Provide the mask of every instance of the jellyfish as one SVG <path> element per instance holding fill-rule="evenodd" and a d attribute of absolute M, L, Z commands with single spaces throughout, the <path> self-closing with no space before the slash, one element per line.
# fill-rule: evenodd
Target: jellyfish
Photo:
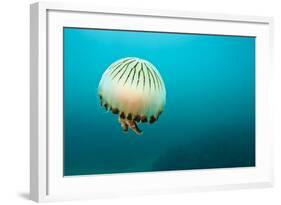
<path fill-rule="evenodd" d="M 138 126 L 139 123 L 148 123 L 152 124 L 158 120 L 160 115 L 163 111 L 166 101 L 166 91 L 164 82 L 159 72 L 153 64 L 146 60 L 134 57 L 126 57 L 118 60 L 111 64 L 102 75 L 99 85 L 98 92 L 101 104 L 107 111 L 111 111 L 114 114 L 119 115 L 119 121 L 123 130 L 127 132 L 129 128 L 135 132 L 135 133 L 140 135 L 142 132 Z"/>

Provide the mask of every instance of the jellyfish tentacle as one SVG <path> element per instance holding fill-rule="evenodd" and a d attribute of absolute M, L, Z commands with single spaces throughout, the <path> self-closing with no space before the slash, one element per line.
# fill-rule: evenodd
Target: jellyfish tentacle
<path fill-rule="evenodd" d="M 129 128 L 135 132 L 136 134 L 141 135 L 142 133 L 142 132 L 137 125 L 137 123 L 133 120 L 131 120 L 119 118 L 119 121 L 123 130 L 123 131 L 127 132 L 128 131 L 128 127 Z"/>
<path fill-rule="evenodd" d="M 135 121 L 133 120 L 128 120 L 129 126 L 136 134 L 141 135 L 142 133 L 142 132 L 139 128 Z"/>

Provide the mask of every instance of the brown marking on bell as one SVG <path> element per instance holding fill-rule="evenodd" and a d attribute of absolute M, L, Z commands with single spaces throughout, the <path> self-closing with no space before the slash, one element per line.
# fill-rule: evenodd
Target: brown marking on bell
<path fill-rule="evenodd" d="M 120 118 L 125 119 L 125 115 L 123 111 L 120 115 Z"/>
<path fill-rule="evenodd" d="M 158 119 L 162 112 L 163 111 L 159 111 L 156 116 L 156 119 Z"/>
<path fill-rule="evenodd" d="M 127 117 L 128 120 L 132 120 L 132 114 L 130 112 Z"/>
<path fill-rule="evenodd" d="M 150 117 L 149 123 L 151 123 L 151 124 L 155 122 L 157 120 L 155 116 L 154 115 Z"/>
<path fill-rule="evenodd" d="M 106 103 L 105 102 L 104 106 L 107 111 L 108 109 L 108 104 Z"/>
<path fill-rule="evenodd" d="M 143 115 L 142 117 L 141 115 L 141 121 L 144 122 L 142 123 L 147 122 L 147 117 Z"/>
<path fill-rule="evenodd" d="M 116 108 L 112 108 L 112 110 L 111 110 L 113 114 L 118 114 L 119 112 L 120 111 Z"/>
<path fill-rule="evenodd" d="M 100 100 L 102 100 L 102 95 L 99 95 Z"/>
<path fill-rule="evenodd" d="M 121 123 L 121 128 L 122 126 L 123 131 L 127 132 L 128 130 L 128 123 L 126 123 L 126 121 L 121 119 L 121 120 L 118 121 Z"/>
<path fill-rule="evenodd" d="M 134 118 L 134 121 L 139 122 L 140 122 L 141 118 L 140 115 L 136 115 Z"/>

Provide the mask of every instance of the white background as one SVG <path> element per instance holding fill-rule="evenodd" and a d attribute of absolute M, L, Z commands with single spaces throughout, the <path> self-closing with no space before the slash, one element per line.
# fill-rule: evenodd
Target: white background
<path fill-rule="evenodd" d="M 28 201 L 29 183 L 29 4 L 35 2 L 27 0 L 7 0 L 1 1 L 0 8 L 0 116 L 0 204 L 30 204 L 34 202 Z M 280 54 L 281 48 L 280 44 L 281 28 L 281 7 L 278 0 L 233 0 L 229 1 L 223 0 L 214 0 L 210 1 L 196 0 L 188 1 L 190 0 L 141 0 L 137 1 L 131 0 L 103 0 L 100 2 L 96 0 L 96 4 L 101 6 L 137 8 L 201 11 L 237 14 L 258 15 L 273 16 L 275 21 L 275 56 L 276 96 L 274 104 L 276 109 L 275 116 L 275 167 L 276 179 L 275 188 L 227 191 L 200 193 L 193 193 L 170 195 L 138 197 L 111 199 L 77 202 L 67 202 L 67 204 L 123 204 L 182 204 L 236 204 L 281 204 L 281 179 L 278 173 L 281 173 L 281 153 L 280 149 L 281 113 L 281 81 Z M 90 1 L 95 4 L 95 0 Z"/>

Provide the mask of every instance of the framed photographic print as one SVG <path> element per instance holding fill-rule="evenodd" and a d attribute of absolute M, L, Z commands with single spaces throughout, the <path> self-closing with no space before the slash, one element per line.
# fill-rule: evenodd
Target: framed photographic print
<path fill-rule="evenodd" d="M 51 3 L 37 3 L 31 5 L 31 146 L 30 154 L 31 168 L 30 196 L 32 200 L 39 201 L 63 200 L 145 194 L 164 193 L 272 186 L 273 180 L 272 155 L 272 112 L 271 99 L 273 94 L 271 86 L 272 78 L 272 28 L 273 20 L 269 17 L 243 16 L 175 11 L 164 11 L 112 8 L 99 8 L 90 5 Z"/>

